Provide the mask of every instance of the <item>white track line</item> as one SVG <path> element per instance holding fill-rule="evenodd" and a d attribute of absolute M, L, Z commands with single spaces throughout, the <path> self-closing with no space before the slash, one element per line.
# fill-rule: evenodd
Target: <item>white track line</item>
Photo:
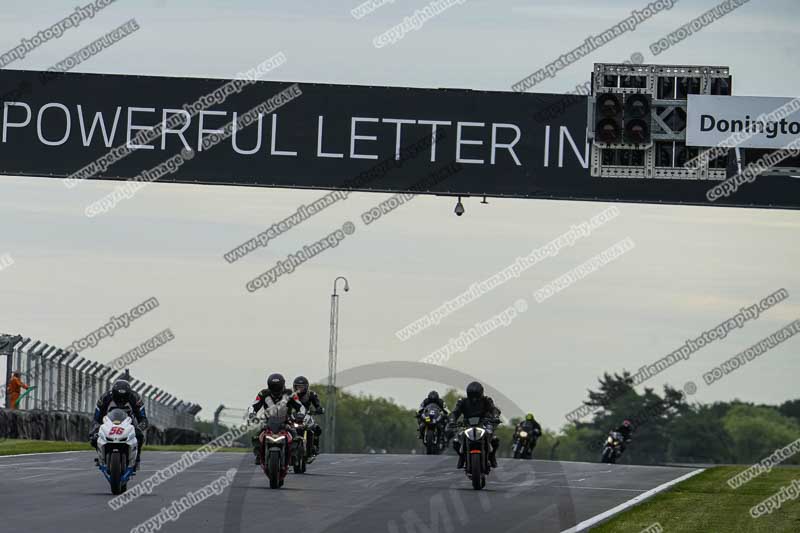
<path fill-rule="evenodd" d="M 661 492 L 674 485 L 692 477 L 704 471 L 706 469 L 698 469 L 647 491 L 640 495 L 611 509 L 593 517 L 583 521 L 571 528 L 563 531 L 560 533 L 575 533 L 583 531 L 596 524 L 611 517 L 616 514 L 636 505 L 660 492 Z"/>

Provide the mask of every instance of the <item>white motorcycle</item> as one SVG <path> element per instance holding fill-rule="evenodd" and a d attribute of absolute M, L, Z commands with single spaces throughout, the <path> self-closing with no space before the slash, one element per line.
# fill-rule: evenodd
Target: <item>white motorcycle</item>
<path fill-rule="evenodd" d="M 134 474 L 134 466 L 137 460 L 138 446 L 134 424 L 132 418 L 123 409 L 113 409 L 104 417 L 103 422 L 98 431 L 97 442 L 98 457 L 95 461 L 101 471 L 110 483 L 112 494 L 117 495 L 123 493 L 127 488 L 127 483 Z"/>

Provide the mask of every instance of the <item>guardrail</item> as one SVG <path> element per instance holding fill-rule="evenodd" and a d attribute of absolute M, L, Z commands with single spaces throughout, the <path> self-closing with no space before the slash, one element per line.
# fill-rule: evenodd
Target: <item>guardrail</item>
<path fill-rule="evenodd" d="M 199 405 L 183 401 L 160 388 L 131 377 L 127 370 L 121 373 L 108 366 L 84 358 L 77 353 L 68 351 L 28 338 L 4 336 L 4 342 L 0 342 L 0 357 L 7 356 L 7 374 L 3 389 L 8 382 L 12 370 L 19 370 L 23 380 L 31 387 L 28 393 L 20 397 L 18 408 L 28 410 L 35 409 L 84 413 L 93 415 L 96 401 L 111 385 L 117 378 L 124 377 L 130 381 L 132 387 L 142 398 L 150 423 L 160 428 L 173 428 L 193 429 L 195 415 L 202 409 Z"/>

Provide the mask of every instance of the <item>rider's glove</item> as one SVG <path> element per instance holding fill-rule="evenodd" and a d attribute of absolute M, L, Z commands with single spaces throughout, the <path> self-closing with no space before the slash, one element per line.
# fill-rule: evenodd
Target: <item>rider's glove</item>
<path fill-rule="evenodd" d="M 325 409 L 323 407 L 319 407 L 316 411 L 316 414 L 320 414 L 320 415 L 325 413 Z"/>

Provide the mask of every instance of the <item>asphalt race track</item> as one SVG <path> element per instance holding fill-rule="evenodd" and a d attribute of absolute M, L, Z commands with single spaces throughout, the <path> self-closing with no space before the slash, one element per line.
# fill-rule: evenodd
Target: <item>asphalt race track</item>
<path fill-rule="evenodd" d="M 665 483 L 692 472 L 690 468 L 654 467 L 537 461 L 501 460 L 499 467 L 490 474 L 485 490 L 475 492 L 463 472 L 455 470 L 455 456 L 371 455 L 324 455 L 308 468 L 308 474 L 290 474 L 283 489 L 269 490 L 268 481 L 249 454 L 217 453 L 114 512 L 107 504 L 111 497 L 108 484 L 93 464 L 92 452 L 0 457 L 0 509 L 4 510 L 3 532 L 128 532 L 186 494 L 212 482 L 233 467 L 238 470 L 231 486 L 152 531 L 181 532 L 213 531 L 226 533 L 260 531 L 428 533 L 470 530 L 495 533 L 560 532 Z M 129 488 L 181 457 L 178 452 L 148 452 L 143 457 L 142 469 Z"/>

